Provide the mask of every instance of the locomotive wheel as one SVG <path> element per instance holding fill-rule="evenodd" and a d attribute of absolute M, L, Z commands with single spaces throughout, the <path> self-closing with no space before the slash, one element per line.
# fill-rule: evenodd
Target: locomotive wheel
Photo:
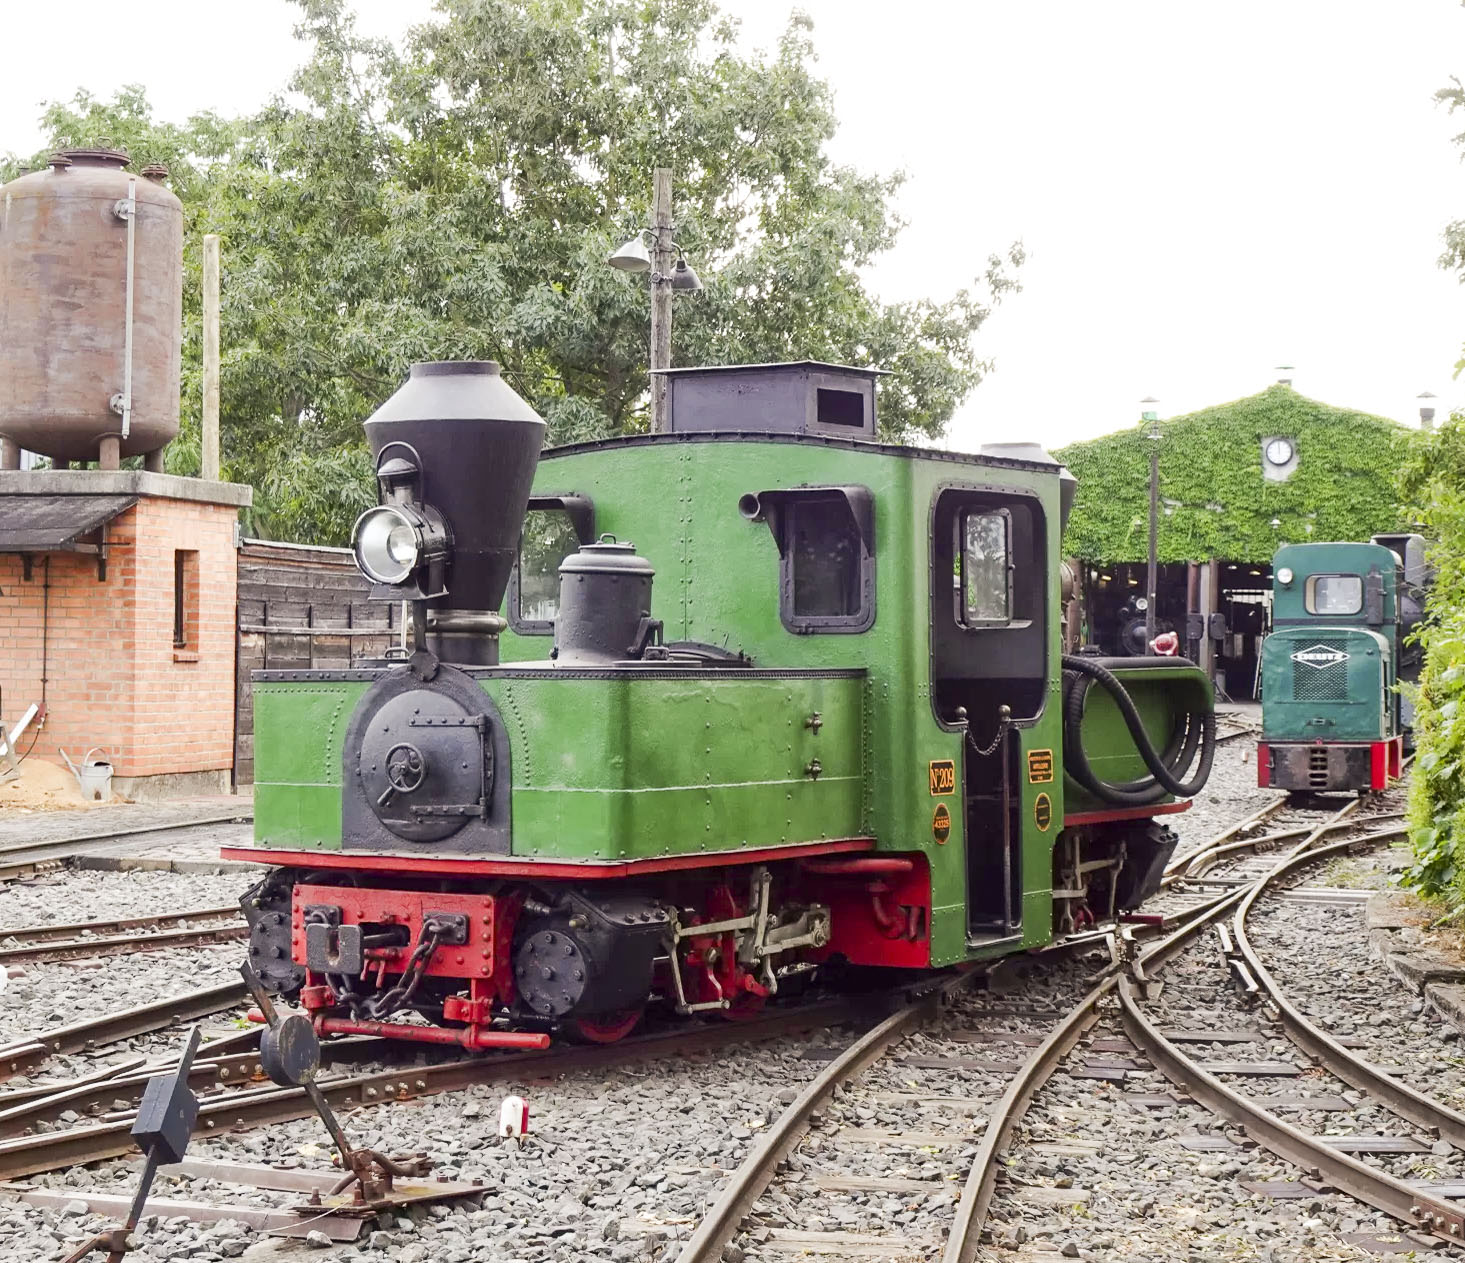
<path fill-rule="evenodd" d="M 639 1023 L 644 1013 L 644 1007 L 636 1007 L 594 1018 L 567 1019 L 562 1026 L 562 1031 L 567 1038 L 575 1042 L 593 1044 L 609 1044 L 617 1042 L 630 1034 Z"/>

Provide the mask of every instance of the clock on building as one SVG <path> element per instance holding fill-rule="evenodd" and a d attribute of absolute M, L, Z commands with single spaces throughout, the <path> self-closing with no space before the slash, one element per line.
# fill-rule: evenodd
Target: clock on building
<path fill-rule="evenodd" d="M 1263 452 L 1268 462 L 1276 466 L 1286 465 L 1294 456 L 1294 444 L 1287 438 L 1274 438 L 1267 443 Z"/>

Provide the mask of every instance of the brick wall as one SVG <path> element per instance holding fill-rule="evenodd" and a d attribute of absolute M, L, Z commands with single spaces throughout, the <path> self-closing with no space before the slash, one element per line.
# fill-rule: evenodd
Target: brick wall
<path fill-rule="evenodd" d="M 0 680 L 5 720 L 12 724 L 31 701 L 41 701 L 43 653 L 45 659 L 47 718 L 34 754 L 60 763 L 59 747 L 76 759 L 91 746 L 100 746 L 123 778 L 229 769 L 233 758 L 236 575 L 233 507 L 146 496 L 109 525 L 107 579 L 99 583 L 95 557 L 59 552 L 33 558 L 31 580 L 24 580 L 21 556 L 0 556 Z M 197 606 L 189 614 L 196 643 L 180 650 L 174 647 L 174 552 L 178 549 L 197 551 Z"/>
<path fill-rule="evenodd" d="M 237 582 L 234 509 L 205 503 L 146 498 L 135 507 L 132 626 L 134 748 L 118 775 L 145 776 L 174 772 L 226 769 L 232 767 L 235 666 L 234 620 Z M 197 609 L 185 611 L 185 622 L 194 632 L 193 644 L 174 645 L 175 555 L 176 550 L 195 552 Z"/>

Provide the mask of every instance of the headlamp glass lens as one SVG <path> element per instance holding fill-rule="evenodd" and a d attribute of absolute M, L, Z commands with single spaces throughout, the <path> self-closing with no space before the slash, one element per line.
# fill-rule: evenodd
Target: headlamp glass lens
<path fill-rule="evenodd" d="M 359 566 L 368 577 L 380 583 L 397 584 L 409 577 L 420 557 L 420 544 L 417 530 L 406 518 L 392 508 L 380 506 L 367 512 L 358 520 L 353 548 Z"/>

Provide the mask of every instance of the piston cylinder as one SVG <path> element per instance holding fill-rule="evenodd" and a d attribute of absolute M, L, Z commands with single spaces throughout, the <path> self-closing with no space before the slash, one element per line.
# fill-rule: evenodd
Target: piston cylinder
<path fill-rule="evenodd" d="M 55 155 L 46 170 L 28 174 L 0 187 L 0 436 L 8 463 L 24 448 L 63 461 L 115 463 L 122 456 L 148 454 L 150 467 L 161 468 L 161 450 L 178 433 L 181 342 L 182 204 L 162 183 L 166 170 L 151 166 L 138 175 L 126 170 L 127 154 L 107 149 L 76 149 Z"/>

